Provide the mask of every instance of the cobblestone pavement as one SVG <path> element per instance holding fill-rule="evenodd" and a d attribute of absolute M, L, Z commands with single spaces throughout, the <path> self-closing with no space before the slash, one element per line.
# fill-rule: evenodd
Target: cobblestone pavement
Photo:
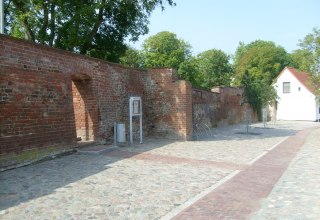
<path fill-rule="evenodd" d="M 299 150 L 300 150 L 308 136 L 313 130 L 320 128 L 316 127 L 303 130 L 281 142 L 276 147 L 272 149 L 257 160 L 249 167 L 245 170 L 239 173 L 227 182 L 222 185 L 182 211 L 175 219 L 247 219 L 250 214 L 258 209 L 261 199 L 267 197 L 270 192 Z"/>
<path fill-rule="evenodd" d="M 252 215 L 252 219 L 279 219 L 283 220 L 320 219 L 320 139 L 320 129 L 313 131 L 301 150 L 297 155 L 273 189 L 270 195 L 261 202 L 261 209 Z"/>
<path fill-rule="evenodd" d="M 221 187 L 226 185 L 242 173 L 246 173 L 267 155 L 272 154 L 272 149 L 286 138 L 300 130 L 317 125 L 316 123 L 296 122 L 278 122 L 264 129 L 261 124 L 253 125 L 250 131 L 256 135 L 242 134 L 245 130 L 244 125 L 228 126 L 213 130 L 213 137 L 191 142 L 174 142 L 166 140 L 147 139 L 144 144 L 117 148 L 111 152 L 105 153 L 99 155 L 75 154 L 36 164 L 0 173 L 0 219 L 161 219 L 168 219 L 181 216 L 186 208 L 195 204 L 206 196 L 212 194 Z M 319 210 L 311 212 L 316 206 L 312 202 L 319 204 L 319 188 L 313 188 L 319 178 L 306 184 L 300 183 L 304 178 L 311 179 L 320 172 L 315 162 L 320 155 L 312 155 L 315 145 L 319 146 L 318 142 L 311 141 L 319 134 L 318 129 L 312 135 L 312 139 L 302 149 L 285 174 L 280 180 L 268 198 L 262 202 L 262 209 L 252 217 L 257 218 L 268 219 L 269 215 L 277 217 L 277 210 L 284 214 L 286 209 L 281 209 L 291 200 L 298 198 L 297 203 L 291 203 L 292 210 L 306 199 L 311 204 L 308 210 L 314 216 L 319 216 Z M 311 167 L 308 171 L 301 176 L 299 170 Z M 207 219 L 219 219 L 216 214 L 212 214 Z M 292 197 L 285 197 L 288 191 L 292 192 Z M 304 160 L 312 156 L 305 167 Z"/>

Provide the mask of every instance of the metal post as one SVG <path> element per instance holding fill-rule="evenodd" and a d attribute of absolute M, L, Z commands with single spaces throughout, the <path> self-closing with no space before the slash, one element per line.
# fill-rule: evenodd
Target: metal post
<path fill-rule="evenodd" d="M 114 126 L 114 146 L 117 146 L 117 124 L 115 121 Z"/>
<path fill-rule="evenodd" d="M 0 33 L 3 34 L 4 34 L 4 3 L 3 1 L 5 0 L 0 0 L 0 14 L 1 12 L 0 17 Z"/>
<path fill-rule="evenodd" d="M 132 112 L 132 98 L 130 98 L 129 101 L 129 107 L 130 121 L 130 144 L 134 143 L 133 142 L 132 127 L 132 115 L 133 117 Z"/>
<path fill-rule="evenodd" d="M 265 129 L 267 126 L 267 120 L 268 116 L 267 107 L 265 107 L 262 109 L 263 125 Z"/>
<path fill-rule="evenodd" d="M 135 117 L 139 117 L 140 125 L 140 144 L 142 144 L 142 134 L 143 136 L 142 129 L 142 102 L 141 97 L 130 97 L 129 102 L 129 108 L 130 126 L 130 141 L 131 145 L 133 143 L 133 139 L 132 128 L 133 127 L 132 122 L 132 118 Z M 134 104 L 135 103 L 137 104 Z"/>
<path fill-rule="evenodd" d="M 142 99 L 140 102 L 140 144 L 144 143 L 143 142 L 142 137 Z"/>

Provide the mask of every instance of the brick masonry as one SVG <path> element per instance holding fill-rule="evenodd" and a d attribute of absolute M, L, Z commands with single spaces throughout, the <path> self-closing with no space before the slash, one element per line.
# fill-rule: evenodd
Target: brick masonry
<path fill-rule="evenodd" d="M 185 140 L 190 140 L 192 136 L 192 88 L 190 83 L 182 80 L 178 80 L 175 71 L 170 69 L 151 69 L 148 74 L 146 83 L 147 85 L 147 97 L 149 120 L 151 120 L 150 127 L 150 131 L 158 136 L 170 138 L 170 137 L 174 138 L 181 137 Z"/>
<path fill-rule="evenodd" d="M 0 168 L 5 169 L 34 161 L 63 152 L 73 151 L 77 144 L 77 136 L 83 141 L 94 141 L 100 143 L 111 143 L 113 139 L 113 128 L 114 122 L 126 124 L 127 141 L 129 134 L 129 96 L 142 96 L 143 120 L 143 128 L 144 136 L 152 136 L 188 140 L 192 139 L 193 125 L 196 115 L 200 115 L 213 127 L 222 123 L 232 124 L 241 121 L 243 112 L 239 104 L 238 90 L 230 88 L 222 88 L 218 91 L 211 92 L 192 89 L 191 84 L 178 78 L 174 70 L 165 68 L 159 69 L 144 70 L 134 69 L 73 53 L 40 45 L 6 36 L 0 34 Z M 133 119 L 133 125 L 134 138 L 137 140 L 139 128 L 139 120 Z"/>
<path fill-rule="evenodd" d="M 40 45 L 6 36 L 0 34 L 0 163 L 0 167 L 12 167 L 59 153 L 73 150 L 77 143 L 77 137 L 84 141 L 112 142 L 114 122 L 121 122 L 126 124 L 127 138 L 129 129 L 129 114 L 128 109 L 130 96 L 141 96 L 143 105 L 143 127 L 144 135 L 166 135 L 177 139 L 188 140 L 192 135 L 192 98 L 191 85 L 184 81 L 178 80 L 173 71 L 169 69 L 138 70 L 92 58 Z M 134 137 L 138 137 L 138 120 L 134 120 Z"/>
<path fill-rule="evenodd" d="M 230 125 L 239 123 L 248 120 L 252 121 L 250 122 L 256 121 L 256 116 L 249 105 L 243 102 L 243 90 L 239 88 L 229 87 L 217 87 L 212 89 L 212 91 L 197 89 L 193 88 L 192 92 L 193 100 L 192 98 L 193 110 L 193 120 L 194 124 L 205 124 L 211 127 L 216 127 L 222 125 Z"/>

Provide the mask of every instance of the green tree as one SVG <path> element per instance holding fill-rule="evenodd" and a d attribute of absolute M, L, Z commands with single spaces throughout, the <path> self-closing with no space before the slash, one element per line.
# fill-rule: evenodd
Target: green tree
<path fill-rule="evenodd" d="M 179 65 L 178 74 L 180 78 L 188 81 L 193 85 L 191 86 L 196 87 L 200 88 L 201 87 L 200 82 L 202 81 L 198 78 L 200 77 L 198 66 L 197 58 L 192 56 L 187 60 L 183 62 Z"/>
<path fill-rule="evenodd" d="M 310 68 L 313 73 L 318 74 L 320 73 L 320 29 L 318 28 L 314 28 L 313 31 L 313 33 L 309 34 L 302 40 L 300 40 L 299 46 L 300 46 L 302 50 L 304 50 L 308 52 L 312 55 L 312 61 L 311 68 Z"/>
<path fill-rule="evenodd" d="M 312 33 L 306 35 L 304 39 L 300 41 L 299 45 L 301 49 L 298 50 L 293 53 L 293 56 L 296 56 L 301 55 L 295 60 L 298 67 L 299 69 L 310 73 L 311 75 L 311 82 L 316 89 L 318 95 L 320 95 L 320 29 L 318 28 L 314 28 Z"/>
<path fill-rule="evenodd" d="M 268 82 L 271 83 L 275 78 L 282 70 L 286 66 L 292 64 L 291 59 L 289 55 L 284 48 L 280 46 L 276 46 L 273 42 L 269 41 L 264 41 L 258 40 L 246 45 L 240 45 L 236 51 L 235 60 L 235 67 L 236 79 L 240 79 L 240 81 L 238 80 L 235 82 L 240 82 L 246 69 L 249 73 L 256 76 L 256 78 L 264 79 Z"/>
<path fill-rule="evenodd" d="M 191 46 L 183 40 L 177 38 L 176 34 L 166 31 L 157 33 L 156 35 L 151 36 L 144 41 L 143 46 L 143 55 L 145 68 L 161 67 L 165 67 L 174 68 L 178 70 L 181 63 L 187 60 L 191 57 Z"/>
<path fill-rule="evenodd" d="M 243 87 L 246 101 L 247 102 L 252 106 L 253 110 L 257 112 L 258 113 L 258 117 L 261 118 L 261 109 L 268 104 L 269 104 L 275 100 L 277 96 L 275 88 L 265 79 L 256 79 L 254 75 L 250 75 L 247 70 L 241 80 L 241 86 Z"/>
<path fill-rule="evenodd" d="M 303 49 L 299 49 L 294 51 L 290 54 L 290 56 L 292 60 L 292 67 L 293 67 L 302 71 L 308 72 L 309 73 L 311 72 L 311 68 L 313 61 L 313 56 L 311 52 L 307 50 Z"/>
<path fill-rule="evenodd" d="M 229 62 L 230 58 L 227 54 L 220 50 L 216 49 L 210 49 L 212 50 L 205 51 L 197 55 L 197 59 L 198 77 L 196 78 L 197 84 L 204 88 L 210 89 L 215 86 L 229 86 L 232 80 L 233 72 L 232 66 Z"/>
<path fill-rule="evenodd" d="M 121 57 L 120 58 L 120 63 L 126 66 L 136 68 L 143 68 L 143 57 L 141 53 L 141 51 L 134 49 L 129 47 L 126 51 L 124 55 Z"/>
<path fill-rule="evenodd" d="M 249 43 L 250 44 L 246 44 L 243 42 L 239 42 L 239 44 L 235 53 L 234 58 L 234 66 L 238 66 L 240 61 L 246 52 L 252 48 L 270 47 L 274 47 L 275 46 L 274 42 L 270 41 L 258 40 L 254 41 Z"/>
<path fill-rule="evenodd" d="M 276 99 L 276 94 L 274 89 L 271 84 L 278 74 L 283 70 L 285 66 L 292 64 L 291 59 L 283 47 L 275 45 L 274 42 L 257 40 L 248 44 L 249 45 L 240 44 L 236 52 L 235 59 L 235 85 L 244 87 L 247 100 L 254 109 L 260 114 L 261 107 Z"/>
<path fill-rule="evenodd" d="M 34 42 L 75 52 L 113 61 L 118 61 L 120 55 L 124 53 L 126 49 L 124 42 L 127 38 L 133 41 L 137 40 L 139 36 L 148 33 L 148 19 L 152 11 L 157 7 L 164 9 L 164 4 L 175 5 L 175 3 L 171 0 L 132 1 L 128 0 L 115 0 L 111 1 L 107 0 L 44 0 L 4 0 L 6 21 L 5 26 L 5 32 L 16 37 L 23 37 Z"/>

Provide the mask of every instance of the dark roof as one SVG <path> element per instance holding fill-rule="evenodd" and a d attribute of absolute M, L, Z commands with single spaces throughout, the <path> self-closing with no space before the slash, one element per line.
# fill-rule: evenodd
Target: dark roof
<path fill-rule="evenodd" d="M 286 69 L 288 69 L 296 79 L 308 89 L 311 93 L 315 94 L 316 90 L 317 89 L 313 87 L 309 81 L 310 74 L 306 72 L 300 71 L 291 67 L 285 67 L 285 69 L 278 75 L 277 79 L 279 78 Z"/>

